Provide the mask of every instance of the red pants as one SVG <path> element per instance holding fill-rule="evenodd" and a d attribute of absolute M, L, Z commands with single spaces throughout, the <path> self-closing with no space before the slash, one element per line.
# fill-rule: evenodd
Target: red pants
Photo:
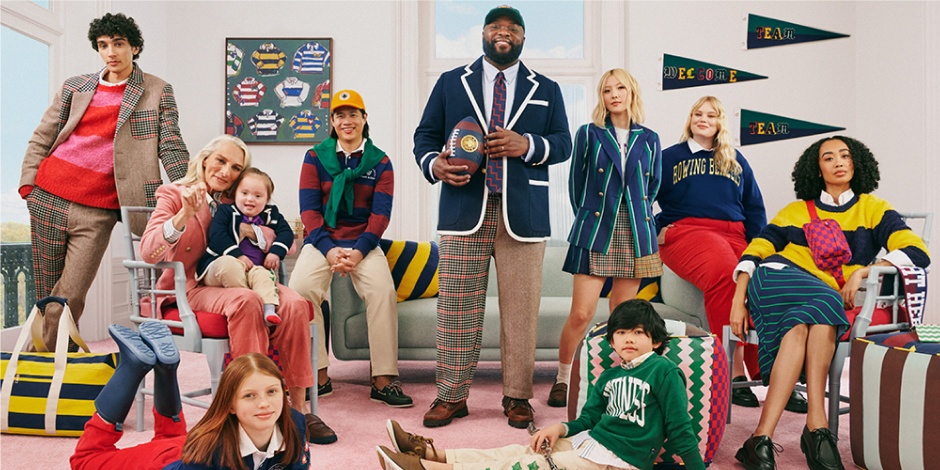
<path fill-rule="evenodd" d="M 186 423 L 182 411 L 180 411 L 180 422 L 174 422 L 171 418 L 161 415 L 154 410 L 155 426 L 154 437 L 150 442 L 119 450 L 115 445 L 120 439 L 123 432 L 114 430 L 114 425 L 106 422 L 95 413 L 85 426 L 84 433 L 79 440 L 74 453 L 70 458 L 70 463 L 73 470 L 121 469 L 126 470 L 160 470 L 167 465 L 180 459 L 186 438 Z"/>
<path fill-rule="evenodd" d="M 676 222 L 666 230 L 664 243 L 659 246 L 662 262 L 683 279 L 691 283 L 703 292 L 707 318 L 711 332 L 717 335 L 719 341 L 723 340 L 723 327 L 730 324 L 730 315 L 736 284 L 732 276 L 740 257 L 747 245 L 743 223 L 700 218 L 685 218 Z M 757 349 L 755 345 L 745 345 L 745 363 L 752 378 L 759 375 L 757 363 Z"/>

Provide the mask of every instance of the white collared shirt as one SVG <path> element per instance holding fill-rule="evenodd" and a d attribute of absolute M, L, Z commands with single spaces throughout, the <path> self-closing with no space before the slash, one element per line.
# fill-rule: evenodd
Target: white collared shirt
<path fill-rule="evenodd" d="M 501 71 L 484 58 L 483 61 L 483 81 L 484 111 L 488 124 L 491 118 L 495 80 L 500 71 L 504 74 L 506 89 L 506 98 L 504 120 L 504 126 L 508 126 L 511 112 L 514 103 L 516 83 L 521 62 L 518 61 L 514 64 L 506 69 Z M 522 159 L 526 162 L 530 162 L 534 154 L 534 142 L 533 138 L 529 133 L 523 134 L 529 141 L 529 149 L 527 153 Z"/>
<path fill-rule="evenodd" d="M 111 87 L 124 85 L 128 81 L 129 77 L 119 82 L 115 83 L 108 82 L 105 78 L 109 72 L 107 68 L 105 68 L 99 77 L 99 84 Z"/>
<path fill-rule="evenodd" d="M 366 138 L 363 138 L 358 148 L 352 152 L 346 152 L 343 148 L 338 139 L 336 145 L 336 152 L 344 154 L 347 159 L 354 153 L 359 152 L 364 152 L 364 147 L 366 142 Z"/>
<path fill-rule="evenodd" d="M 697 142 L 693 139 L 687 139 L 687 143 L 692 154 L 694 154 L 698 152 L 704 150 L 709 152 L 713 149 L 707 149 L 703 147 Z"/>
<path fill-rule="evenodd" d="M 836 207 L 842 206 L 849 202 L 855 195 L 852 189 L 848 189 L 840 195 L 837 202 L 829 193 L 827 193 L 824 189 L 821 193 L 820 198 L 820 202 L 824 204 Z"/>
<path fill-rule="evenodd" d="M 257 448 L 241 425 L 239 423 L 239 449 L 242 457 L 252 456 L 253 462 L 252 470 L 260 468 L 262 463 L 266 460 L 273 457 L 275 453 L 283 450 L 283 437 L 279 428 L 275 426 L 266 451 L 262 451 Z"/>

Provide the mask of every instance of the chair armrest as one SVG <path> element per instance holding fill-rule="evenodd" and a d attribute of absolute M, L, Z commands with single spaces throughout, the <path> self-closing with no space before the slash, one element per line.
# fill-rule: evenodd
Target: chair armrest
<path fill-rule="evenodd" d="M 165 269 L 173 269 L 174 277 L 174 290 L 168 290 L 148 288 L 146 292 L 137 291 L 140 297 L 151 293 L 153 297 L 157 295 L 174 295 L 180 315 L 180 321 L 167 320 L 156 318 L 157 312 L 154 310 L 154 318 L 145 318 L 140 315 L 139 308 L 140 298 L 136 299 L 138 310 L 131 313 L 131 320 L 138 324 L 144 321 L 159 321 L 170 327 L 183 329 L 183 342 L 185 350 L 196 351 L 201 351 L 202 334 L 194 313 L 188 302 L 186 294 L 186 275 L 183 263 L 176 261 L 167 261 L 156 263 L 150 263 L 134 260 L 124 260 L 122 265 L 130 271 L 138 269 L 148 270 L 152 273 L 158 273 Z M 136 275 L 132 272 L 132 282 L 137 282 Z M 151 305 L 154 309 L 157 305 Z"/>
<path fill-rule="evenodd" d="M 853 324 L 850 339 L 853 339 L 866 336 L 869 327 L 878 301 L 884 298 L 878 295 L 880 291 L 880 283 L 883 276 L 887 274 L 898 274 L 898 270 L 893 266 L 871 266 L 869 274 L 864 283 L 864 286 L 867 292 L 862 307 Z"/>

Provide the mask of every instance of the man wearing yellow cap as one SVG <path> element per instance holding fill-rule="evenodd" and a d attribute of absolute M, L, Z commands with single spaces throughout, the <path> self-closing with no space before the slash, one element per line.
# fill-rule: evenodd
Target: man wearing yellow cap
<path fill-rule="evenodd" d="M 323 396 L 332 392 L 332 385 L 327 372 L 329 361 L 325 345 L 324 319 L 319 308 L 334 273 L 350 276 L 356 290 L 362 297 L 366 307 L 372 378 L 371 399 L 395 407 L 409 407 L 413 405 L 412 399 L 403 393 L 398 377 L 398 333 L 397 294 L 384 252 L 378 244 L 389 223 L 393 198 L 394 176 L 391 162 L 385 152 L 374 146 L 370 138 L 366 110 L 362 97 L 354 90 L 341 90 L 333 95 L 330 110 L 331 137 L 306 152 L 300 176 L 300 208 L 306 238 L 288 285 L 311 302 L 317 309 L 315 316 L 319 331 L 318 376 L 318 395 Z"/>
<path fill-rule="evenodd" d="M 437 398 L 423 418 L 425 427 L 442 426 L 468 414 L 466 402 L 479 356 L 490 258 L 496 258 L 501 334 L 500 347 L 503 372 L 503 411 L 512 427 L 525 428 L 534 419 L 531 404 L 536 341 L 536 326 L 540 303 L 542 263 L 546 239 L 550 239 L 549 206 L 549 166 L 564 161 L 570 157 L 571 141 L 560 85 L 531 70 L 518 60 L 525 42 L 525 24 L 519 10 L 503 4 L 487 12 L 482 33 L 484 55 L 472 63 L 444 73 L 436 83 L 414 135 L 416 162 L 431 185 L 441 182 L 438 227 L 440 242 L 437 355 Z M 474 117 L 485 131 L 487 164 L 472 174 L 466 174 L 467 166 L 448 164 L 449 150 L 441 151 L 453 127 L 466 116 Z"/>

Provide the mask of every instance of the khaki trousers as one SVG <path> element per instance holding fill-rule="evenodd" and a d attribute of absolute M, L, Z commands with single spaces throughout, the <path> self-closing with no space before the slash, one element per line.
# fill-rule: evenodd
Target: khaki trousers
<path fill-rule="evenodd" d="M 377 247 L 365 256 L 353 272 L 349 274 L 354 287 L 366 306 L 368 335 L 372 376 L 398 376 L 398 328 L 397 295 L 387 260 L 381 248 Z M 305 298 L 313 303 L 318 333 L 318 369 L 323 369 L 329 366 L 329 358 L 326 347 L 324 320 L 320 306 L 332 280 L 330 265 L 320 251 L 312 245 L 304 244 L 290 277 L 289 286 Z"/>
<path fill-rule="evenodd" d="M 263 266 L 254 266 L 249 270 L 245 272 L 245 265 L 237 258 L 226 255 L 218 258 L 210 263 L 203 278 L 203 284 L 212 287 L 234 287 L 249 288 L 260 296 L 263 304 L 279 305 L 279 300 L 276 274 Z"/>

